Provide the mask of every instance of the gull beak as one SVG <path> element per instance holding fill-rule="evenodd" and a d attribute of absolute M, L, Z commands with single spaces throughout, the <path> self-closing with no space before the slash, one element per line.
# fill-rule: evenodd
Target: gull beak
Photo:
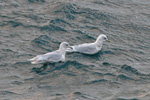
<path fill-rule="evenodd" d="M 73 51 L 73 49 L 69 44 L 69 47 L 68 48 L 72 49 Z"/>
<path fill-rule="evenodd" d="M 112 41 L 108 40 L 106 40 L 110 43 Z"/>
<path fill-rule="evenodd" d="M 111 41 L 107 38 L 106 37 L 106 41 L 110 43 Z"/>

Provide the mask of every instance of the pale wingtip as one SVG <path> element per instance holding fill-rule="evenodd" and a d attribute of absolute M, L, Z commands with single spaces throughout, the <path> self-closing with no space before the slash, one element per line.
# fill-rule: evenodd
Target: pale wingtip
<path fill-rule="evenodd" d="M 37 64 L 39 62 L 35 60 L 35 56 L 34 58 L 28 59 L 26 60 L 32 63 L 30 64 Z"/>
<path fill-rule="evenodd" d="M 35 60 L 36 61 L 31 61 L 31 64 L 37 64 L 42 63 L 42 62 Z"/>
<path fill-rule="evenodd" d="M 32 64 L 38 64 L 38 63 L 34 61 L 32 62 L 30 63 Z"/>
<path fill-rule="evenodd" d="M 27 59 L 27 61 L 32 61 L 32 59 Z"/>

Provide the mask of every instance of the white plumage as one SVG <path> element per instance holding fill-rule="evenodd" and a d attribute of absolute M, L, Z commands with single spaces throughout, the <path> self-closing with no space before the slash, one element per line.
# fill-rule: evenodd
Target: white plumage
<path fill-rule="evenodd" d="M 45 63 L 53 63 L 63 61 L 65 61 L 66 48 L 70 48 L 71 49 L 70 45 L 66 42 L 62 42 L 60 45 L 58 50 L 51 52 L 41 55 L 38 55 L 35 57 L 28 60 L 31 61 L 32 64 Z"/>
<path fill-rule="evenodd" d="M 74 49 L 67 48 L 66 51 L 69 52 L 77 52 L 85 54 L 95 54 L 101 50 L 103 42 L 107 40 L 108 40 L 106 35 L 102 34 L 100 35 L 99 35 L 94 43 L 86 43 L 72 46 L 70 46 Z"/>

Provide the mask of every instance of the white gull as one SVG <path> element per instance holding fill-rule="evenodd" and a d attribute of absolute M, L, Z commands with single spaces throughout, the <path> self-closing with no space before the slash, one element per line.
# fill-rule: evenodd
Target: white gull
<path fill-rule="evenodd" d="M 71 51 L 71 49 L 70 45 L 66 42 L 62 42 L 60 45 L 58 50 L 51 52 L 41 55 L 38 55 L 35 57 L 28 60 L 31 61 L 32 64 L 35 64 L 44 63 L 42 64 L 47 63 L 54 63 L 62 61 L 65 61 L 66 48 L 70 48 Z"/>
<path fill-rule="evenodd" d="M 90 55 L 98 53 L 101 49 L 102 47 L 103 42 L 105 41 L 109 41 L 110 42 L 107 37 L 106 35 L 102 34 L 100 35 L 99 35 L 94 43 L 86 43 L 72 46 L 71 45 L 72 49 L 68 48 L 65 50 L 68 52 L 77 52 L 85 54 L 90 54 Z"/>

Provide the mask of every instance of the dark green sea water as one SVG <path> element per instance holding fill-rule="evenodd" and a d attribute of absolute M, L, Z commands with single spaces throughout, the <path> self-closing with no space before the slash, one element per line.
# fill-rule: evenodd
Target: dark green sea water
<path fill-rule="evenodd" d="M 0 100 L 150 100 L 150 0 L 1 0 L 0 3 Z M 111 43 L 105 42 L 101 51 L 97 54 L 91 56 L 77 53 L 67 53 L 65 62 L 61 63 L 56 63 L 55 65 L 51 65 L 43 71 L 40 71 L 42 65 L 33 65 L 26 60 L 37 55 L 46 53 L 58 49 L 60 42 L 67 41 L 72 45 L 89 42 L 94 42 L 99 34 L 106 34 Z"/>

